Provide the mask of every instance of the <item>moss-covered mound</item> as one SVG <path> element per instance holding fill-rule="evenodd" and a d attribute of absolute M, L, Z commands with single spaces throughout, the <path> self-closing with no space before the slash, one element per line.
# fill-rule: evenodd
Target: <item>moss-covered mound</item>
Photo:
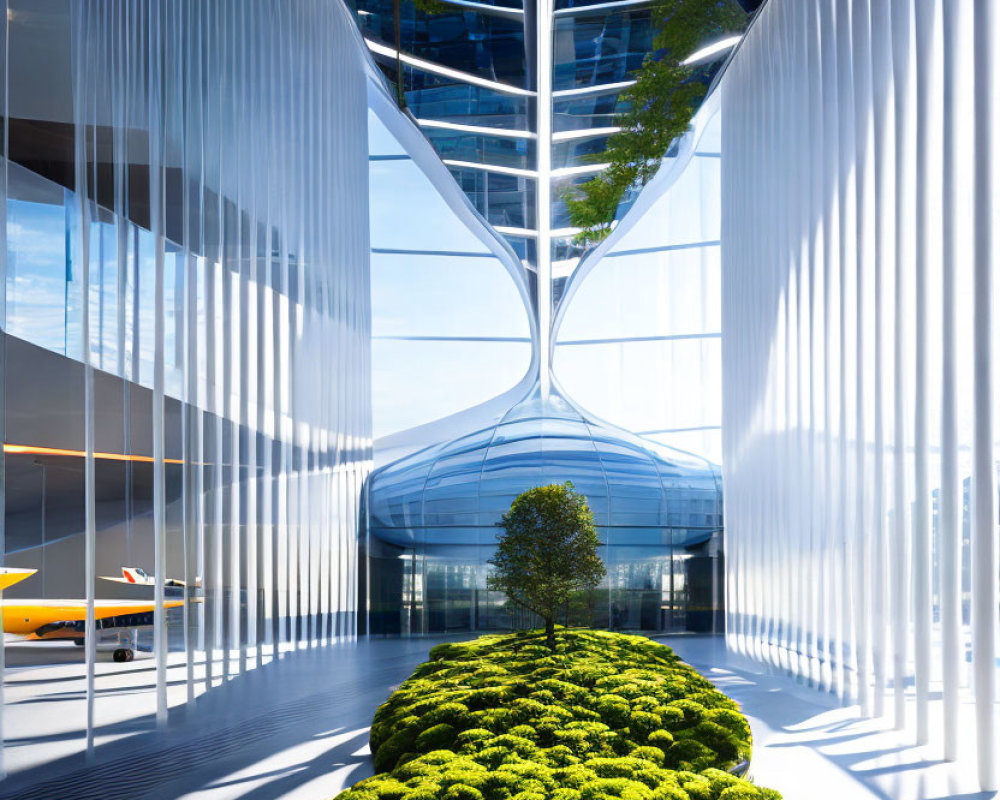
<path fill-rule="evenodd" d="M 781 797 L 725 771 L 750 755 L 750 728 L 736 705 L 667 648 L 642 637 L 592 631 L 559 631 L 556 652 L 545 647 L 540 636 L 525 633 L 484 637 L 468 643 L 439 645 L 431 650 L 430 657 L 376 712 L 370 735 L 377 774 L 341 794 L 339 800 L 771 800 Z"/>

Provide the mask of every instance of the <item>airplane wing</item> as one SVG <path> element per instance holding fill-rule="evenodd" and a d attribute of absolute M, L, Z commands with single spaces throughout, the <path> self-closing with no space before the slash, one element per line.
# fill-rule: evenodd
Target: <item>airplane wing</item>
<path fill-rule="evenodd" d="M 141 586 L 151 586 L 155 585 L 155 579 L 148 583 L 139 583 L 122 577 L 108 576 L 98 576 L 104 580 L 123 584 Z M 187 585 L 182 579 L 166 578 L 164 581 L 164 586 L 170 588 L 183 588 Z"/>
<path fill-rule="evenodd" d="M 121 577 L 101 576 L 103 579 L 119 583 L 151 587 L 155 585 L 156 579 L 138 567 L 131 567 L 123 566 Z M 177 578 L 168 577 L 164 578 L 164 586 L 170 588 L 183 588 L 187 586 L 184 580 Z"/>
<path fill-rule="evenodd" d="M 29 577 L 38 571 L 34 569 L 0 568 L 0 591 L 9 587 Z"/>
<path fill-rule="evenodd" d="M 32 639 L 63 638 L 78 638 L 82 635 L 86 614 L 87 604 L 85 600 L 35 600 L 1 600 L 4 632 Z M 120 627 L 143 627 L 152 624 L 152 617 L 155 606 L 155 601 L 95 600 L 95 615 L 98 630 Z M 182 606 L 184 600 L 168 600 L 163 602 L 166 609 Z"/>

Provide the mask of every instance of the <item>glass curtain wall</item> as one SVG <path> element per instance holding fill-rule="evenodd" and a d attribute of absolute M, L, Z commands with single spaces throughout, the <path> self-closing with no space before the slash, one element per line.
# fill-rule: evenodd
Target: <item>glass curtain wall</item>
<path fill-rule="evenodd" d="M 503 259 L 483 241 L 496 238 L 468 207 L 460 216 L 423 169 L 420 155 L 437 160 L 413 126 L 407 125 L 414 139 L 408 143 L 417 158 L 390 132 L 374 110 L 369 112 L 370 205 L 371 209 L 373 425 L 375 438 L 382 438 L 461 412 L 508 391 L 526 377 L 532 362 L 531 327 L 522 277 L 511 252 Z M 467 206 L 457 187 L 451 186 L 453 196 Z M 398 116 L 396 109 L 390 106 L 382 111 Z"/>
<path fill-rule="evenodd" d="M 400 3 L 397 21 L 392 0 L 359 0 L 356 20 L 379 66 L 394 87 L 401 105 L 405 104 L 478 212 L 506 236 L 520 258 L 533 263 L 537 181 L 536 136 L 533 130 L 534 93 L 530 86 L 530 64 L 533 57 L 520 2 L 473 3 Z"/>
<path fill-rule="evenodd" d="M 996 326 L 993 315 L 1000 283 L 996 228 L 1000 11 L 995 3 L 771 0 L 765 7 L 723 79 L 723 278 L 724 470 L 727 492 L 729 646 L 787 670 L 860 705 L 864 715 L 892 716 L 899 728 L 911 725 L 921 745 L 937 738 L 946 759 L 977 759 L 982 789 L 997 790 L 998 595 Z"/>
<path fill-rule="evenodd" d="M 584 249 L 572 240 L 578 231 L 570 226 L 563 193 L 605 168 L 593 157 L 605 149 L 608 136 L 616 131 L 615 113 L 626 110 L 618 96 L 632 84 L 634 72 L 652 52 L 655 33 L 650 2 L 631 0 L 596 3 L 545 0 L 486 2 L 441 0 L 394 3 L 390 0 L 358 0 L 357 23 L 380 68 L 468 197 L 483 217 L 505 237 L 523 263 L 532 291 L 544 342 L 548 342 L 548 326 L 566 283 Z M 710 83 L 721 61 L 717 59 L 696 67 L 693 80 Z"/>
<path fill-rule="evenodd" d="M 717 464 L 721 459 L 721 367 L 720 206 L 721 117 L 714 97 L 699 112 L 691 133 L 687 135 L 607 241 L 586 256 L 567 286 L 556 322 L 553 371 L 560 387 L 590 414 L 665 445 L 698 454 Z"/>
<path fill-rule="evenodd" d="M 336 2 L 240 3 L 8 0 L 3 5 L 3 148 L 0 178 L 3 443 L 2 566 L 38 571 L 2 593 L 5 611 L 15 606 L 40 623 L 5 641 L 4 720 L 6 765 L 11 770 L 100 745 L 121 722 L 131 733 L 167 719 L 169 710 L 287 650 L 356 635 L 357 499 L 371 464 L 370 331 L 365 52 L 348 12 Z M 44 609 L 57 597 L 63 605 L 54 620 Z"/>

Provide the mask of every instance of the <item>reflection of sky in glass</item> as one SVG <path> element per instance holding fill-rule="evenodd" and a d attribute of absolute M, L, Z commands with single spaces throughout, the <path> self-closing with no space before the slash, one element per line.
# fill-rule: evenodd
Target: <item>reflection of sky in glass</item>
<path fill-rule="evenodd" d="M 530 335 L 519 295 L 509 275 L 493 257 L 442 257 L 417 254 L 375 254 L 372 260 L 378 279 L 372 286 L 375 335 L 469 336 L 526 338 Z"/>
<path fill-rule="evenodd" d="M 372 161 L 370 167 L 371 238 L 373 247 L 470 252 L 486 252 L 486 248 L 479 240 L 453 213 L 416 164 L 410 159 L 402 160 Z"/>
<path fill-rule="evenodd" d="M 722 522 L 718 471 L 702 462 L 622 432 L 585 421 L 570 405 L 554 394 L 544 401 L 537 394 L 511 408 L 499 423 L 411 455 L 373 473 L 370 498 L 372 533 L 378 538 L 400 544 L 469 545 L 494 545 L 498 521 L 517 495 L 530 487 L 571 480 L 577 490 L 586 496 L 603 539 L 617 545 L 691 546 L 706 541 Z"/>
<path fill-rule="evenodd" d="M 117 370 L 118 348 L 117 325 L 118 284 L 117 243 L 117 231 L 112 225 L 96 224 L 93 228 L 91 243 L 92 263 L 90 306 L 92 341 L 92 361 L 98 368 L 112 372 Z"/>
<path fill-rule="evenodd" d="M 515 385 L 523 376 L 530 360 L 529 344 L 456 341 L 436 342 L 389 340 L 375 340 L 373 344 L 373 412 L 376 437 L 402 430 L 459 412 L 499 394 Z"/>
<path fill-rule="evenodd" d="M 77 257 L 79 231 L 77 217 L 66 213 L 67 206 L 12 198 L 8 199 L 7 248 L 7 332 L 39 346 L 75 358 L 81 358 L 81 272 Z M 125 302 L 126 340 L 131 341 L 135 271 L 134 244 L 138 240 L 139 360 L 138 382 L 149 387 L 153 379 L 155 275 L 153 239 L 149 231 L 130 227 L 128 261 L 130 268 L 123 296 L 119 298 L 118 265 L 118 231 L 113 223 L 92 221 L 90 227 L 90 272 L 89 293 L 92 364 L 99 369 L 117 374 L 119 370 L 118 340 L 119 302 Z M 169 249 L 164 264 L 165 349 L 168 393 L 179 395 L 181 387 L 177 373 L 182 358 L 176 346 L 179 326 L 183 324 L 183 259 Z M 126 354 L 125 374 L 131 376 L 131 346 Z M 67 197 L 72 211 L 76 210 L 72 196 Z"/>
<path fill-rule="evenodd" d="M 456 413 L 507 391 L 523 377 L 530 361 L 530 333 L 526 311 L 513 279 L 500 262 L 449 207 L 434 186 L 373 113 L 369 113 L 370 190 L 372 262 L 373 424 L 376 438 Z"/>
<path fill-rule="evenodd" d="M 9 333 L 60 353 L 66 352 L 67 253 L 65 209 L 61 206 L 8 199 L 7 231 L 7 329 Z M 78 291 L 73 285 L 71 292 Z"/>
<path fill-rule="evenodd" d="M 407 155 L 406 150 L 381 122 L 373 111 L 369 110 L 368 117 L 369 155 L 374 156 L 395 154 L 403 156 Z"/>
<path fill-rule="evenodd" d="M 697 334 L 709 331 L 718 333 L 721 329 L 719 303 L 701 303 L 702 295 L 721 297 L 719 246 L 712 246 L 607 257 L 588 275 L 572 298 L 558 336 L 560 342 L 613 338 Z"/>
<path fill-rule="evenodd" d="M 601 418 L 665 444 L 700 455 L 718 463 L 721 458 L 721 337 L 719 116 L 709 124 L 683 174 L 616 243 L 585 278 L 571 298 L 559 331 L 554 366 L 560 383 L 581 406 Z"/>

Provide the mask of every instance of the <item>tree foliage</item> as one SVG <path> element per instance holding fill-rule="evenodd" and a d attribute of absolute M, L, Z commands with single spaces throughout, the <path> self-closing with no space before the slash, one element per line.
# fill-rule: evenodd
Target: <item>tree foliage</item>
<path fill-rule="evenodd" d="M 496 553 L 489 563 L 495 569 L 490 579 L 491 587 L 505 593 L 509 601 L 542 617 L 546 624 L 547 644 L 555 648 L 554 623 L 557 613 L 567 605 L 574 593 L 594 587 L 606 573 L 598 552 L 600 543 L 586 498 L 574 490 L 569 482 L 533 488 L 524 492 L 516 498 L 500 523 L 504 531 L 499 540 Z"/>
<path fill-rule="evenodd" d="M 735 0 L 657 0 L 652 10 L 654 28 L 658 31 L 653 40 L 654 50 L 635 74 L 636 83 L 618 98 L 625 109 L 617 115 L 615 123 L 621 130 L 608 138 L 606 150 L 592 158 L 609 165 L 603 172 L 564 194 L 572 224 L 582 229 L 576 242 L 586 245 L 598 243 L 610 233 L 618 205 L 627 190 L 634 185 L 643 185 L 651 179 L 674 141 L 685 133 L 707 90 L 707 79 L 703 68 L 683 66 L 682 62 L 702 45 L 725 34 L 742 31 L 746 24 L 746 14 Z"/>
<path fill-rule="evenodd" d="M 433 16 L 445 13 L 460 13 L 463 9 L 437 0 L 413 0 L 413 4 L 415 9 L 429 16 Z"/>

